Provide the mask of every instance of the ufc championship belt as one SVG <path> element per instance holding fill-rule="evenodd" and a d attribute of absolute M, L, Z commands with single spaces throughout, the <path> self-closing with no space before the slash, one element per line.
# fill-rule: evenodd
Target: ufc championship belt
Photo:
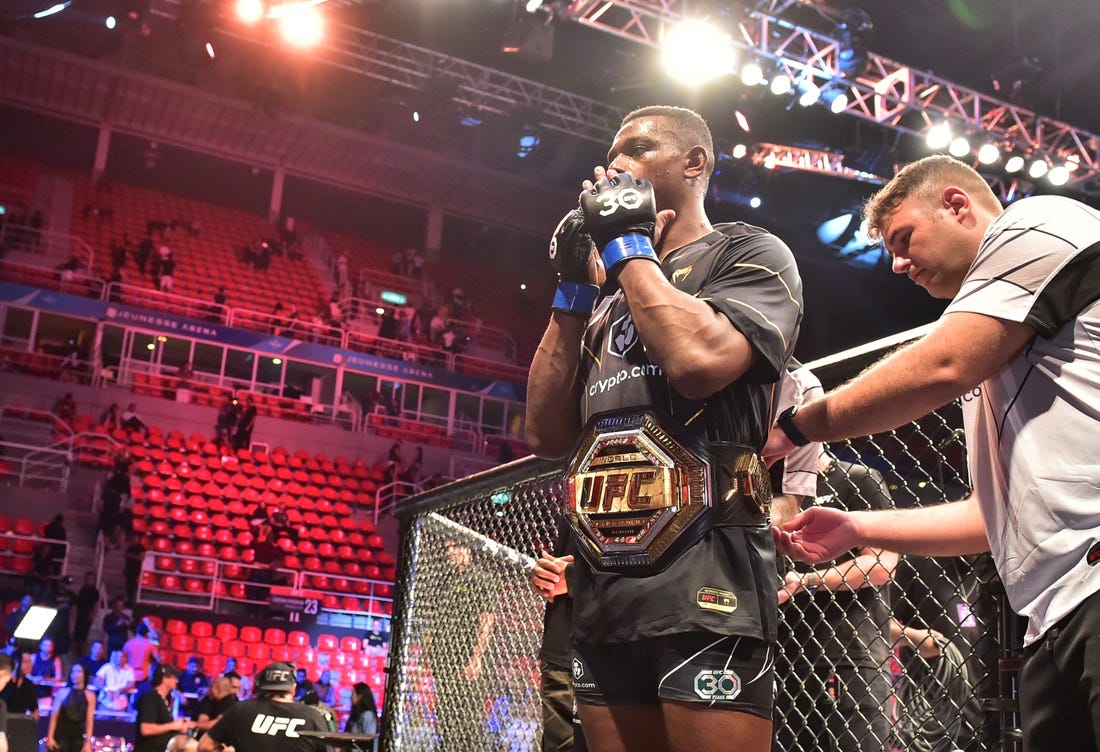
<path fill-rule="evenodd" d="M 713 527 L 731 525 L 756 526 L 767 523 L 771 491 L 767 469 L 757 454 L 746 446 L 729 443 L 708 443 L 660 421 L 653 412 L 628 412 L 598 414 L 589 421 L 568 466 L 567 477 L 570 521 L 584 557 L 597 569 L 645 576 L 662 570 Z"/>

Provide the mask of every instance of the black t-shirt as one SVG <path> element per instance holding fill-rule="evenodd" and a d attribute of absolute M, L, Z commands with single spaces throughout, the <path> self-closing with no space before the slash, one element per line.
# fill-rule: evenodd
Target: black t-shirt
<path fill-rule="evenodd" d="M 216 719 L 239 701 L 236 695 L 229 695 L 219 700 L 215 701 L 208 694 L 198 701 L 195 710 L 191 715 L 192 719 L 197 721 L 201 715 L 205 715 L 211 719 Z"/>
<path fill-rule="evenodd" d="M 168 731 L 152 736 L 143 736 L 141 732 L 141 723 L 167 724 L 172 722 L 174 718 L 164 697 L 154 690 L 149 690 L 138 697 L 135 705 L 137 710 L 136 733 L 136 741 L 134 747 L 134 752 L 164 752 L 169 742 L 178 732 L 174 731 Z"/>
<path fill-rule="evenodd" d="M 0 694 L 0 698 L 6 703 L 8 711 L 14 714 L 21 715 L 33 712 L 38 709 L 39 694 L 35 684 L 26 678 L 17 685 L 15 680 L 10 681 Z"/>
<path fill-rule="evenodd" d="M 8 711 L 6 705 L 2 699 L 0 699 L 0 733 L 7 733 L 7 727 Z"/>
<path fill-rule="evenodd" d="M 748 339 L 757 354 L 754 366 L 739 379 L 707 399 L 693 400 L 677 393 L 659 368 L 651 364 L 621 289 L 600 302 L 585 333 L 580 369 L 582 392 L 581 418 L 586 421 L 596 414 L 624 408 L 654 408 L 706 442 L 733 442 L 758 451 L 763 445 L 772 421 L 779 379 L 794 348 L 802 313 L 801 283 L 792 253 L 779 239 L 758 228 L 739 223 L 717 226 L 714 232 L 668 254 L 661 263 L 663 273 L 677 289 L 706 301 Z M 594 570 L 578 555 L 568 583 L 573 597 L 573 641 L 577 644 L 617 643 L 694 631 L 743 635 L 774 640 L 776 631 L 774 542 L 768 525 L 753 527 L 715 527 L 658 575 L 630 576 Z M 716 592 L 737 607 L 716 609 L 710 600 Z"/>
<path fill-rule="evenodd" d="M 794 643 L 801 646 L 805 660 L 823 667 L 842 665 L 876 668 L 885 666 L 890 656 L 889 633 L 890 610 L 886 591 L 870 586 L 853 591 L 832 592 L 821 588 L 809 599 L 798 597 L 784 609 L 803 607 L 803 613 L 797 618 L 790 618 Z M 817 498 L 808 503 L 850 511 L 887 509 L 893 506 L 884 478 L 879 472 L 861 465 L 834 461 L 818 480 Z M 842 564 L 855 558 L 858 552 L 853 549 L 835 560 L 834 564 Z M 799 571 L 810 571 L 814 566 L 799 563 L 795 568 Z"/>
<path fill-rule="evenodd" d="M 128 638 L 129 630 L 132 622 L 129 616 L 124 613 L 117 614 L 113 610 L 103 617 L 103 629 L 107 638 L 106 648 L 108 655 L 115 650 L 121 650 Z"/>
<path fill-rule="evenodd" d="M 208 732 L 209 737 L 220 744 L 231 745 L 240 750 L 262 750 L 266 752 L 325 752 L 327 748 L 321 740 L 298 736 L 299 730 L 328 731 L 328 726 L 320 713 L 313 708 L 297 702 L 279 702 L 263 696 L 233 704 Z"/>

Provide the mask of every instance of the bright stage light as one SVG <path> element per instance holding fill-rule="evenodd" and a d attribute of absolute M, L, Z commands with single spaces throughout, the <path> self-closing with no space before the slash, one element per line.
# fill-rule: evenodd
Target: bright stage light
<path fill-rule="evenodd" d="M 963 136 L 960 136 L 953 139 L 948 146 L 948 152 L 953 156 L 960 158 L 967 156 L 970 153 L 971 149 L 968 139 Z"/>
<path fill-rule="evenodd" d="M 33 14 L 34 19 L 41 19 L 58 13 L 68 8 L 71 4 L 72 0 L 68 0 L 65 2 L 58 3 L 48 8 Z"/>
<path fill-rule="evenodd" d="M 926 135 L 926 144 L 931 149 L 942 149 L 948 146 L 952 138 L 950 123 L 944 122 L 931 127 Z"/>
<path fill-rule="evenodd" d="M 749 206 L 754 209 L 760 208 L 762 204 L 762 199 L 758 196 L 752 196 L 749 201 Z"/>
<path fill-rule="evenodd" d="M 750 62 L 743 67 L 741 73 L 741 79 L 743 84 L 747 86 L 755 86 L 761 83 L 764 79 L 764 72 L 759 64 Z"/>
<path fill-rule="evenodd" d="M 285 14 L 280 14 L 278 21 L 280 33 L 286 43 L 296 47 L 303 48 L 315 46 L 322 40 L 324 33 L 324 21 L 319 11 L 313 7 L 302 7 L 287 11 Z"/>
<path fill-rule="evenodd" d="M 105 21 L 105 25 L 107 29 L 112 30 L 116 28 L 117 22 L 115 16 L 108 16 Z"/>
<path fill-rule="evenodd" d="M 832 113 L 839 114 L 845 111 L 849 102 L 847 94 L 843 92 L 837 92 L 835 95 L 831 96 L 831 100 L 829 103 L 829 108 Z"/>
<path fill-rule="evenodd" d="M 790 77 L 784 74 L 780 73 L 773 78 L 770 84 L 770 90 L 774 95 L 779 96 L 783 95 L 791 91 L 792 87 L 792 83 Z"/>
<path fill-rule="evenodd" d="M 731 156 L 736 159 L 741 159 L 745 157 L 748 151 L 747 145 L 743 144 L 736 144 L 731 151 Z"/>
<path fill-rule="evenodd" d="M 265 13 L 264 3 L 260 0 L 237 0 L 235 7 L 236 13 L 239 19 L 245 23 L 250 24 L 254 24 L 260 21 L 264 17 Z"/>
<path fill-rule="evenodd" d="M 1000 157 L 1000 149 L 994 144 L 990 143 L 986 143 L 979 148 L 977 156 L 980 163 L 986 165 L 995 163 Z"/>
<path fill-rule="evenodd" d="M 543 0 L 527 0 L 525 7 L 526 12 L 531 13 L 535 13 L 543 4 Z"/>
<path fill-rule="evenodd" d="M 662 61 L 667 72 L 676 79 L 691 85 L 701 84 L 729 73 L 734 67 L 736 60 L 736 51 L 730 36 L 707 22 L 696 20 L 686 20 L 669 30 L 662 44 Z"/>
<path fill-rule="evenodd" d="M 812 81 L 808 80 L 800 85 L 801 94 L 798 100 L 798 104 L 803 107 L 808 107 L 816 103 L 821 97 L 821 89 Z"/>
<path fill-rule="evenodd" d="M 1028 175 L 1034 179 L 1038 179 L 1046 175 L 1049 169 L 1049 165 L 1045 160 L 1040 158 L 1033 161 L 1028 170 Z"/>
<path fill-rule="evenodd" d="M 1070 173 L 1066 166 L 1058 166 L 1051 168 L 1047 175 L 1047 179 L 1052 185 L 1059 186 L 1065 185 L 1069 181 Z"/>
<path fill-rule="evenodd" d="M 1004 168 L 1006 172 L 1011 174 L 1021 171 L 1025 165 L 1025 161 L 1023 157 L 1019 155 L 1013 155 L 1007 159 Z"/>

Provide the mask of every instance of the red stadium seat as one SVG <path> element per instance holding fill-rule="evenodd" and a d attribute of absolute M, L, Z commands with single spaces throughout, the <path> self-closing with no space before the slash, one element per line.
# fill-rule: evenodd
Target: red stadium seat
<path fill-rule="evenodd" d="M 272 647 L 270 655 L 272 661 L 281 662 L 287 662 L 294 663 L 296 659 L 296 652 L 293 648 L 283 645 Z"/>
<path fill-rule="evenodd" d="M 263 633 L 261 629 L 252 625 L 247 625 L 240 628 L 239 635 L 240 640 L 247 643 L 260 643 L 263 637 Z"/>
<path fill-rule="evenodd" d="M 286 634 L 284 630 L 276 628 L 269 628 L 264 631 L 263 640 L 266 644 L 271 646 L 286 645 Z"/>
<path fill-rule="evenodd" d="M 217 638 L 208 636 L 206 637 L 201 637 L 196 640 L 196 650 L 199 654 L 206 655 L 216 656 L 220 655 L 221 649 L 221 643 Z"/>
<path fill-rule="evenodd" d="M 195 644 L 194 638 L 188 634 L 175 634 L 170 637 L 169 644 L 170 648 L 178 652 L 189 652 L 194 650 Z"/>
<path fill-rule="evenodd" d="M 270 658 L 270 650 L 269 646 L 259 643 L 248 644 L 246 651 L 246 656 L 259 663 L 266 663 Z"/>
<path fill-rule="evenodd" d="M 215 627 L 214 635 L 220 640 L 224 642 L 234 640 L 238 637 L 238 628 L 235 624 L 227 622 L 221 622 Z"/>
<path fill-rule="evenodd" d="M 231 640 L 222 642 L 221 650 L 222 654 L 228 657 L 240 658 L 244 656 L 246 651 L 246 644 L 236 640 Z"/>
<path fill-rule="evenodd" d="M 340 645 L 340 649 L 345 652 L 357 653 L 362 650 L 362 645 L 359 638 L 352 636 L 345 636 L 341 638 Z"/>
<path fill-rule="evenodd" d="M 288 633 L 286 642 L 290 646 L 298 648 L 310 646 L 310 638 L 308 633 L 303 631 L 297 630 Z"/>
<path fill-rule="evenodd" d="M 211 637 L 214 633 L 213 626 L 210 622 L 202 621 L 196 621 L 191 624 L 191 634 L 197 638 Z"/>
<path fill-rule="evenodd" d="M 331 652 L 339 649 L 339 640 L 336 636 L 329 634 L 320 634 L 317 638 L 316 649 L 322 651 Z"/>

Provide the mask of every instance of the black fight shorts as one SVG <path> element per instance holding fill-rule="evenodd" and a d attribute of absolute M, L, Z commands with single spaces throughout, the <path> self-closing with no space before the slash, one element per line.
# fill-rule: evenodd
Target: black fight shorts
<path fill-rule="evenodd" d="M 663 700 L 698 703 L 712 707 L 747 712 L 768 719 L 772 718 L 774 645 L 758 639 L 709 633 L 686 633 L 630 643 L 608 645 L 576 646 L 573 652 L 572 670 L 575 693 L 579 701 L 601 705 L 630 704 L 656 704 Z"/>

